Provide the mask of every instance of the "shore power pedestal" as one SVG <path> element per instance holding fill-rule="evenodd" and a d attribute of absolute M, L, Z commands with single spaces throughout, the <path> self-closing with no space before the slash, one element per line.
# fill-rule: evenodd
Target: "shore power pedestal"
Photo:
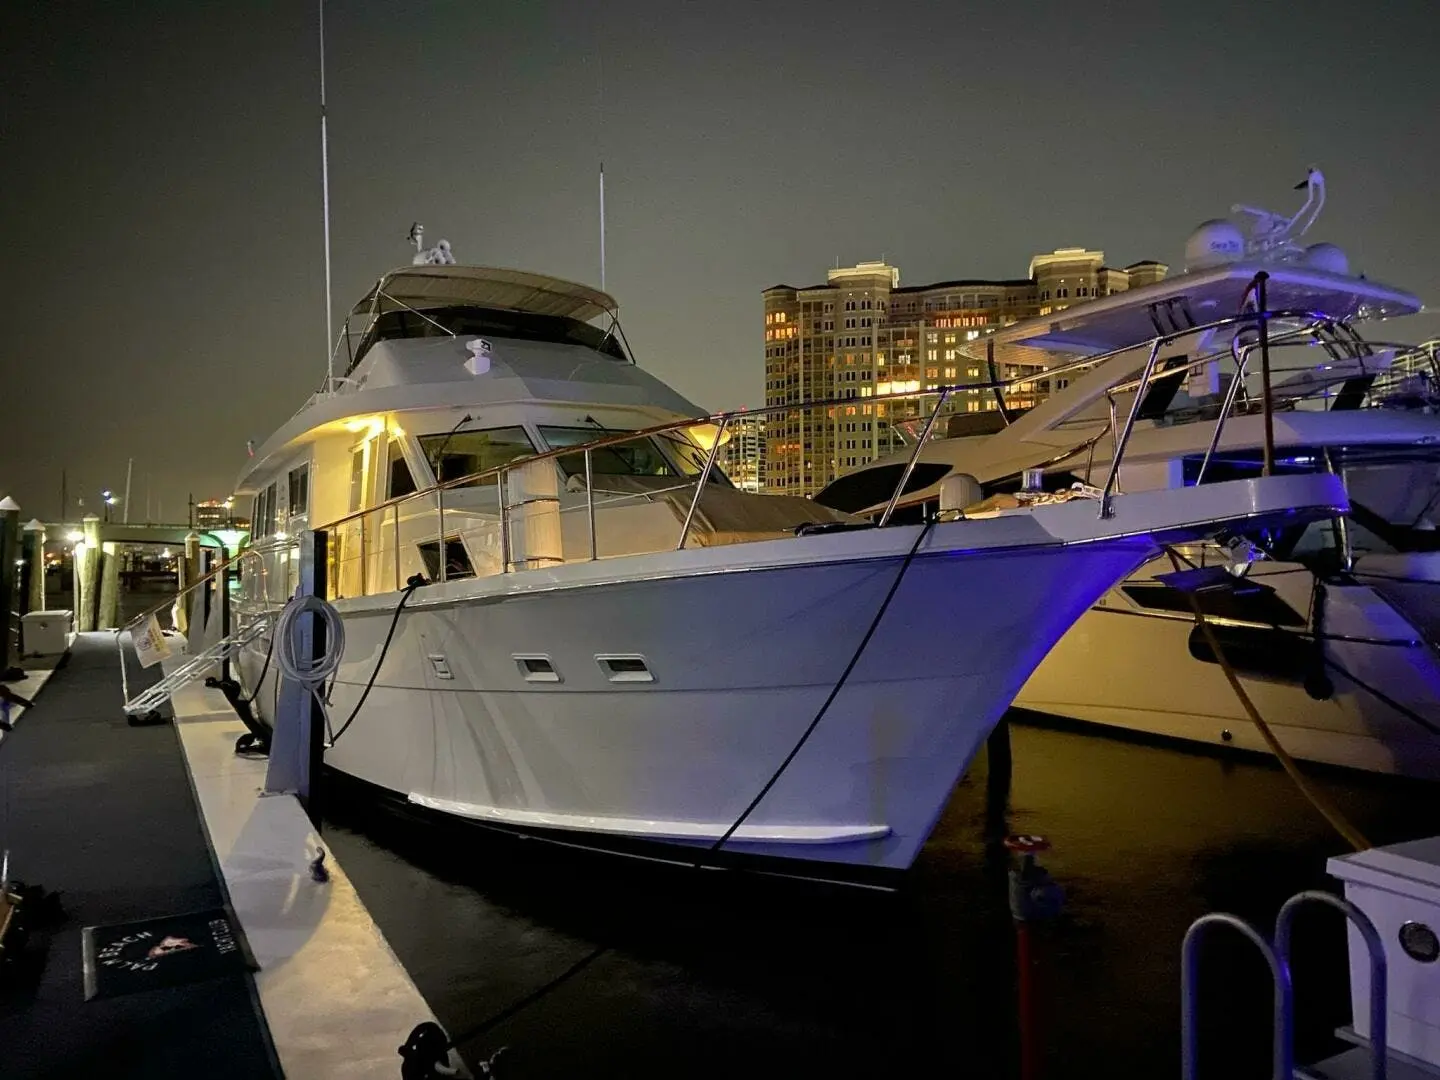
<path fill-rule="evenodd" d="M 1440 1073 L 1440 837 L 1431 837 L 1333 858 L 1327 864 L 1328 873 L 1344 883 L 1345 896 L 1369 917 L 1383 942 L 1388 969 L 1387 1006 L 1388 1048 Z M 1354 1033 L 1369 1039 L 1370 963 L 1364 940 L 1352 924 L 1347 928 Z"/>

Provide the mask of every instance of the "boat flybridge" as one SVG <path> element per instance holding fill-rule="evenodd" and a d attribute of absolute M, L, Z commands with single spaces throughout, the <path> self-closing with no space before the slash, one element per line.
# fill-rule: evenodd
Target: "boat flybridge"
<path fill-rule="evenodd" d="M 1339 480 L 1325 475 L 1276 476 L 1097 498 L 1062 498 L 974 518 L 954 513 L 918 523 L 866 522 L 806 500 L 737 491 L 716 464 L 734 414 L 707 415 L 630 360 L 609 295 L 529 272 L 427 264 L 387 273 L 348 317 L 348 369 L 257 450 L 237 489 L 254 497 L 254 545 L 243 559 L 238 621 L 264 619 L 296 586 L 293 536 L 308 528 L 325 537 L 327 594 L 344 628 L 344 651 L 328 695 L 328 766 L 417 807 L 494 826 L 606 847 L 674 845 L 853 867 L 906 868 L 916 857 L 959 776 L 1034 667 L 1079 614 L 1167 543 L 1199 541 L 1221 529 L 1309 522 L 1345 508 Z M 280 688 L 268 627 L 251 638 L 239 657 L 242 679 L 264 721 L 273 721 Z"/>
<path fill-rule="evenodd" d="M 1262 249 L 1213 221 L 1192 237 L 1185 274 L 998 330 L 970 345 L 972 359 L 991 371 L 983 389 L 958 389 L 946 398 L 992 402 L 989 409 L 952 415 L 948 434 L 839 477 L 815 499 L 841 511 L 902 520 L 947 505 L 946 487 L 968 516 L 1082 483 L 1128 493 L 1173 490 L 1266 475 L 1333 474 L 1347 484 L 1350 511 L 1332 520 L 1232 533 L 1228 547 L 1198 544 L 1184 553 L 1195 565 L 1225 566 L 1244 583 L 1202 598 L 1209 622 L 1263 717 L 1292 756 L 1382 772 L 1440 779 L 1440 532 L 1440 375 L 1434 347 L 1365 340 L 1360 325 L 1416 312 L 1421 303 L 1409 293 L 1348 273 L 1343 255 L 1329 245 Z M 1015 704 L 1042 713 L 1166 736 L 1265 751 L 1193 616 L 1191 600 L 1157 578 L 1175 569 L 1169 557 L 1158 557 L 1102 596 L 1052 650 L 1019 692 Z M 1050 396 L 1023 414 L 1005 408 L 1007 392 L 1033 394 L 1036 384 Z M 1264 337 L 1242 310 L 1269 308 Z M 904 491 L 891 500 L 896 478 L 908 470 Z"/>

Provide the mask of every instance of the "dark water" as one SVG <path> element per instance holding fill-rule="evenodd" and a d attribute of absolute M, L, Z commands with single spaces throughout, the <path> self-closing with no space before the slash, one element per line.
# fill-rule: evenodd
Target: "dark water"
<path fill-rule="evenodd" d="M 461 828 L 432 829 L 348 799 L 332 803 L 329 842 L 399 957 L 447 1029 L 460 1032 L 522 998 L 601 943 L 611 950 L 574 979 L 465 1048 L 469 1060 L 507 1045 L 504 1075 L 512 1077 L 847 1076 L 1017 1076 L 1015 933 L 1008 912 L 1004 860 L 987 856 L 986 769 L 983 757 L 959 788 L 921 859 L 896 895 L 829 889 L 731 873 L 656 868 Z M 1274 765 L 1065 731 L 1016 727 L 1011 804 L 1003 830 L 1045 834 L 1055 846 L 1043 862 L 1068 891 L 1062 918 L 1035 931 L 1040 1043 L 1048 1076 L 1178 1076 L 1179 946 L 1189 922 L 1209 910 L 1230 910 L 1268 929 L 1281 902 L 1300 888 L 1335 887 L 1324 861 L 1348 849 Z M 1269 978 L 1257 954 L 1217 936 L 1203 954 L 1203 1071 L 1229 1077 L 1268 1076 Z M 1349 1016 L 1344 938 L 1338 915 L 1323 911 L 1300 918 L 1295 941 L 1299 1060 L 1314 1060 L 1338 1047 L 1329 1033 Z M 1326 791 L 1373 842 L 1382 843 L 1440 832 L 1440 806 L 1428 786 L 1312 769 Z"/>

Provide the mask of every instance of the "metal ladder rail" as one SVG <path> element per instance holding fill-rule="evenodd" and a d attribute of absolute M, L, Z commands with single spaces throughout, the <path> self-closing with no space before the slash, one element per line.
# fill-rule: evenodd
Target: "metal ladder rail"
<path fill-rule="evenodd" d="M 1370 965 L 1370 1051 L 1372 1080 L 1387 1080 L 1387 963 L 1381 938 L 1370 919 L 1353 903 L 1324 891 L 1307 890 L 1289 898 L 1277 914 L 1274 947 L 1250 923 L 1230 913 L 1212 913 L 1195 920 L 1187 931 L 1182 948 L 1182 1080 L 1198 1080 L 1198 1039 L 1197 1026 L 1198 948 L 1205 931 L 1214 926 L 1230 926 L 1258 947 L 1270 968 L 1275 989 L 1272 1054 L 1272 1080 L 1299 1080 L 1316 1075 L 1303 1068 L 1297 1070 L 1294 1061 L 1293 991 L 1289 963 L 1294 913 L 1305 904 L 1321 903 L 1339 910 L 1358 930 L 1366 944 Z"/>
<path fill-rule="evenodd" d="M 123 709 L 127 715 L 142 716 L 152 712 L 171 697 L 174 692 L 198 678 L 218 661 L 234 655 L 242 648 L 262 635 L 271 622 L 268 613 L 256 618 L 234 633 L 216 643 L 167 674 L 155 684 L 124 703 Z"/>
<path fill-rule="evenodd" d="M 1254 927 L 1236 915 L 1216 912 L 1202 916 L 1194 921 L 1186 932 L 1182 947 L 1182 1080 L 1198 1080 L 1198 1034 L 1197 1029 L 1198 947 L 1205 932 L 1215 926 L 1227 926 L 1239 932 L 1260 950 L 1270 968 L 1274 990 L 1274 1035 L 1272 1045 L 1272 1080 L 1294 1080 L 1293 1043 L 1293 994 L 1288 967 L 1275 950 Z"/>
<path fill-rule="evenodd" d="M 1386 1080 L 1388 1060 L 1387 1019 L 1388 968 L 1384 947 L 1377 929 L 1365 913 L 1350 901 L 1321 890 L 1307 890 L 1292 896 L 1281 908 L 1277 916 L 1275 932 L 1275 953 L 1288 970 L 1294 914 L 1300 907 L 1310 903 L 1320 903 L 1340 911 L 1359 932 L 1365 941 L 1370 967 L 1369 1011 L 1370 1015 L 1369 1040 L 1372 1080 Z M 1303 1068 L 1297 1075 L 1310 1076 Z"/>

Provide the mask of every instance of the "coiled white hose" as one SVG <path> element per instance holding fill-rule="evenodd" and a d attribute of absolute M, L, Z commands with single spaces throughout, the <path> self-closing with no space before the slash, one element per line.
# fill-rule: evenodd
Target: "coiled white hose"
<path fill-rule="evenodd" d="M 285 605 L 277 619 L 274 631 L 275 662 L 285 677 L 315 693 L 335 674 L 343 657 L 345 642 L 344 625 L 336 609 L 322 598 L 312 595 L 294 597 Z M 324 622 L 326 648 L 320 657 L 297 655 L 304 642 L 297 619 L 308 611 Z"/>

